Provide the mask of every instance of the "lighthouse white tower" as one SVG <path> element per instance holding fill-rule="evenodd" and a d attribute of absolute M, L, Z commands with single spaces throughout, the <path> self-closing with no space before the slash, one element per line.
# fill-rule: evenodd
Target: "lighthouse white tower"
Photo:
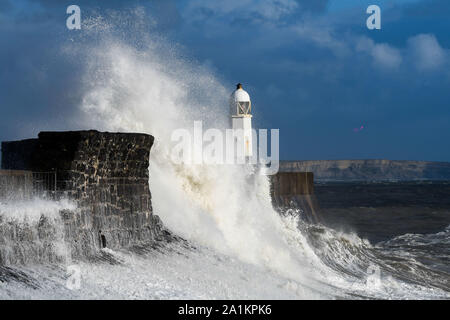
<path fill-rule="evenodd" d="M 252 157 L 252 130 L 251 117 L 252 119 L 251 110 L 251 102 L 249 94 L 242 88 L 242 84 L 238 83 L 236 90 L 232 94 L 230 98 L 230 105 L 232 124 L 232 128 L 238 141 L 238 148 L 244 147 L 243 155 L 246 157 Z"/>

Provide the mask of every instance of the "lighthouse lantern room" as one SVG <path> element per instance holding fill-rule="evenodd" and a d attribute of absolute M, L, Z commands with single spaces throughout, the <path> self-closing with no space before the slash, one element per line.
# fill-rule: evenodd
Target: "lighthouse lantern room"
<path fill-rule="evenodd" d="M 239 149 L 242 145 L 244 148 L 244 153 L 243 151 L 245 157 L 252 157 L 252 130 L 251 117 L 252 119 L 251 110 L 251 102 L 249 94 L 242 88 L 242 84 L 238 83 L 236 90 L 232 94 L 230 100 L 230 104 L 232 124 L 232 128 L 235 132 L 235 136 L 238 137 L 238 141 L 242 139 L 243 144 L 237 144 Z"/>

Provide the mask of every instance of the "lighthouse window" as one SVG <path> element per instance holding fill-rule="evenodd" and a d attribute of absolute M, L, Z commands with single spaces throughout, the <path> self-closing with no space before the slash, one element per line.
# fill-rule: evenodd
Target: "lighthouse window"
<path fill-rule="evenodd" d="M 245 102 L 238 102 L 238 114 L 249 114 L 251 112 L 250 103 L 251 102 L 247 101 Z"/>

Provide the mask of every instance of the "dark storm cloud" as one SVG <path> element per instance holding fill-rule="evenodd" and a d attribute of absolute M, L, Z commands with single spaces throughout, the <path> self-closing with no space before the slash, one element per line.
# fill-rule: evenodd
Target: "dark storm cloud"
<path fill-rule="evenodd" d="M 12 7 L 10 0 L 3 0 L 1 1 L 0 2 L 0 13 L 3 13 L 13 8 Z"/>
<path fill-rule="evenodd" d="M 0 123 L 0 140 L 23 138 L 35 136 L 39 131 L 47 129 L 56 130 L 67 129 L 76 105 L 80 103 L 81 95 L 80 72 L 83 67 L 84 62 L 73 57 L 69 57 L 62 52 L 63 45 L 70 44 L 71 38 L 77 35 L 77 31 L 69 31 L 66 27 L 66 10 L 67 4 L 60 1 L 28 1 L 14 3 L 13 11 L 15 15 L 7 15 L 5 20 L 0 20 L 0 106 L 1 110 Z M 107 6 L 121 5 L 119 1 L 110 1 Z M 90 1 L 76 1 L 81 5 L 88 5 Z M 82 18 L 87 10 L 82 9 Z"/>
<path fill-rule="evenodd" d="M 66 46 L 76 45 L 76 41 L 81 41 L 79 31 L 69 31 L 66 27 L 66 7 L 73 2 L 81 7 L 82 25 L 92 16 L 101 15 L 107 17 L 110 11 L 121 13 L 125 12 L 123 16 L 116 14 L 110 15 L 119 18 L 125 17 L 125 21 L 115 21 L 127 26 L 137 23 L 132 15 L 128 17 L 125 11 L 145 5 L 146 13 L 150 12 L 147 22 L 149 26 L 157 25 L 160 30 L 170 29 L 179 22 L 178 12 L 171 1 L 106 1 L 98 2 L 83 0 L 72 2 L 54 0 L 25 1 L 13 3 L 1 0 L 1 12 L 14 11 L 14 15 L 8 14 L 4 20 L 0 19 L 0 141 L 34 136 L 41 130 L 64 130 L 73 125 L 70 120 L 82 97 L 81 75 L 85 62 L 75 56 L 68 55 L 61 50 Z"/>
<path fill-rule="evenodd" d="M 61 29 L 51 23 L 39 25 L 21 25 L 7 33 L 0 32 L 0 83 L 0 95 L 1 115 L 0 119 L 1 135 L 3 139 L 32 136 L 36 135 L 36 130 L 53 128 L 64 128 L 65 120 L 70 114 L 69 110 L 73 99 L 71 90 L 80 86 L 75 85 L 77 68 L 70 64 L 59 55 L 59 50 L 55 45 L 54 40 L 60 36 L 56 30 Z"/>
<path fill-rule="evenodd" d="M 430 0 L 428 1 L 422 1 L 415 3 L 405 5 L 404 12 L 408 15 L 422 17 L 429 17 L 434 19 L 443 17 L 448 19 L 448 12 L 450 12 L 450 2 L 446 0 Z"/>
<path fill-rule="evenodd" d="M 296 0 L 300 7 L 303 11 L 320 12 L 324 12 L 329 4 L 329 0 Z"/>
<path fill-rule="evenodd" d="M 231 91 L 235 82 L 243 82 L 254 100 L 255 123 L 261 127 L 281 129 L 281 158 L 290 159 L 349 158 L 381 158 L 431 160 L 450 160 L 450 152 L 443 142 L 450 139 L 448 127 L 450 92 L 450 39 L 448 35 L 450 2 L 443 0 L 421 1 L 409 4 L 399 3 L 383 11 L 383 26 L 381 31 L 368 31 L 365 25 L 366 13 L 358 7 L 338 13 L 326 11 L 329 1 L 297 1 L 291 0 L 263 1 L 195 1 L 98 1 L 83 0 L 75 2 L 81 7 L 84 18 L 91 13 L 117 9 L 121 11 L 137 5 L 145 8 L 149 21 L 156 22 L 150 34 L 162 34 L 185 48 L 189 55 L 215 70 L 229 85 Z M 81 95 L 78 73 L 83 61 L 69 61 L 58 53 L 59 44 L 70 35 L 65 27 L 66 3 L 56 0 L 32 1 L 33 9 L 15 4 L 17 15 L 0 21 L 0 103 L 2 115 L 0 119 L 0 140 L 34 135 L 40 129 L 65 129 L 66 121 Z M 352 129 L 365 125 L 365 130 L 357 134 Z"/>
<path fill-rule="evenodd" d="M 64 1 L 59 0 L 34 0 L 33 3 L 39 3 L 40 6 L 49 9 L 63 7 L 67 7 L 72 4 L 85 7 L 93 7 L 110 8 L 114 8 L 127 7 L 131 5 L 145 5 L 151 2 L 158 2 L 163 0 L 156 1 L 136 0 L 129 0 L 125 1 L 121 0 L 96 1 L 88 0 Z"/>
<path fill-rule="evenodd" d="M 233 82 L 244 82 L 253 96 L 256 115 L 255 122 L 262 126 L 281 128 L 282 144 L 292 147 L 281 147 L 282 158 L 381 158 L 450 160 L 450 155 L 439 142 L 442 135 L 450 139 L 450 135 L 442 120 L 450 118 L 447 105 L 450 98 L 449 48 L 447 30 L 431 23 L 425 28 L 412 18 L 412 12 L 419 11 L 425 2 L 413 5 L 399 5 L 383 11 L 383 31 L 370 32 L 365 26 L 366 12 L 360 8 L 348 10 L 342 13 L 326 13 L 327 2 L 301 2 L 280 1 L 266 2 L 266 7 L 241 6 L 239 2 L 232 1 L 225 6 L 214 3 L 194 2 L 183 15 L 186 24 L 178 40 L 194 48 L 196 56 L 211 63 Z M 357 137 L 352 129 L 364 124 L 368 129 Z M 446 22 L 441 19 L 434 23 L 441 24 Z"/>
<path fill-rule="evenodd" d="M 64 21 L 67 17 L 66 10 L 68 6 L 73 4 L 80 6 L 82 17 L 95 16 L 107 14 L 113 11 L 119 12 L 123 11 L 132 10 L 135 8 L 144 8 L 152 16 L 148 17 L 158 24 L 161 29 L 165 29 L 170 28 L 179 23 L 179 13 L 174 0 L 167 0 L 110 0 L 106 1 L 84 0 L 80 0 L 68 2 L 57 0 L 25 0 L 13 4 L 17 11 L 15 18 L 18 23 L 31 22 L 40 22 L 52 20 L 59 21 Z M 13 6 L 10 3 L 9 7 Z M 1 0 L 7 2 L 8 0 Z"/>
<path fill-rule="evenodd" d="M 185 21 L 194 25 L 198 24 L 202 27 L 213 28 L 218 28 L 220 24 L 236 27 L 250 28 L 263 24 L 285 25 L 298 19 L 305 15 L 316 14 L 325 12 L 329 0 L 283 0 L 263 1 L 253 0 L 244 2 L 236 0 L 222 1 L 195 1 L 181 1 L 182 15 Z"/>

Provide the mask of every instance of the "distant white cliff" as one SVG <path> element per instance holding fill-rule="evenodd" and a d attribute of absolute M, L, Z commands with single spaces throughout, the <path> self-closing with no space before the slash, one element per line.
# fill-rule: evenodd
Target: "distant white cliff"
<path fill-rule="evenodd" d="M 306 171 L 314 173 L 314 179 L 319 181 L 336 180 L 360 180 L 371 181 L 394 180 L 450 180 L 450 162 L 407 161 L 387 160 L 309 160 L 305 161 L 281 161 L 280 166 L 280 171 L 289 172 L 302 172 Z"/>

